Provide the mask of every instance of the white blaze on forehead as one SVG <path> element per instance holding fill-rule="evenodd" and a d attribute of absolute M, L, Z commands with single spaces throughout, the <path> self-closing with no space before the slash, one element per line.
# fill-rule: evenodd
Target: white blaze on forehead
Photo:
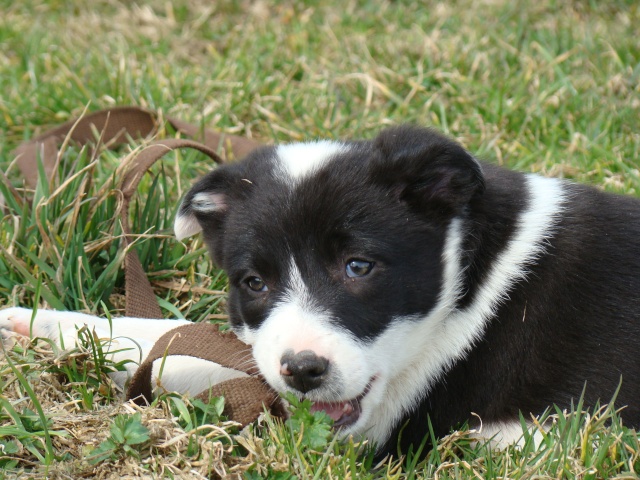
<path fill-rule="evenodd" d="M 278 146 L 276 151 L 281 166 L 286 174 L 291 178 L 296 180 L 316 171 L 336 155 L 347 150 L 346 144 L 332 141 L 324 140 L 315 142 L 287 144 Z"/>
<path fill-rule="evenodd" d="M 314 301 L 310 293 L 299 269 L 294 259 L 291 257 L 289 264 L 289 271 L 287 289 L 286 293 L 287 299 L 287 303 L 292 303 L 298 305 L 305 310 L 313 310 L 314 305 Z"/>

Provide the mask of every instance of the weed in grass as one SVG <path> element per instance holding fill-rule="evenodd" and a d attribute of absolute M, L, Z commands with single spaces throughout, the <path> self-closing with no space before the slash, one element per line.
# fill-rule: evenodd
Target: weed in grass
<path fill-rule="evenodd" d="M 314 450 L 325 448 L 330 440 L 333 421 L 325 412 L 321 411 L 310 412 L 312 402 L 307 399 L 300 400 L 294 394 L 287 394 L 285 398 L 289 404 L 291 413 L 285 424 L 289 428 L 296 447 Z"/>
<path fill-rule="evenodd" d="M 238 423 L 226 421 L 222 413 L 224 409 L 224 399 L 220 397 L 213 397 L 206 401 L 194 398 L 187 398 L 174 393 L 166 393 L 155 399 L 154 404 L 170 413 L 177 427 L 175 433 L 153 448 L 159 454 L 171 452 L 176 458 L 176 463 L 198 465 L 198 471 L 206 475 L 212 472 L 224 477 L 227 471 L 225 465 L 234 465 L 232 453 L 237 446 L 233 436 L 238 432 Z M 163 457 L 159 457 L 161 465 Z"/>
<path fill-rule="evenodd" d="M 140 454 L 138 450 L 140 446 L 149 440 L 149 431 L 141 422 L 141 415 L 137 413 L 133 415 L 119 415 L 115 417 L 113 424 L 110 430 L 110 436 L 99 445 L 96 449 L 91 452 L 89 459 L 90 463 L 95 464 L 107 460 L 113 461 L 125 456 L 131 456 L 140 460 Z"/>
<path fill-rule="evenodd" d="M 198 437 L 206 437 L 223 442 L 223 444 L 230 444 L 229 430 L 222 432 L 218 426 L 224 419 L 222 415 L 224 408 L 224 397 L 213 397 L 207 402 L 197 398 L 187 400 L 183 397 L 173 394 L 166 394 L 160 398 L 169 405 L 170 410 L 177 422 L 189 437 L 186 453 L 189 456 L 198 456 L 200 446 L 198 441 Z M 221 435 L 211 437 L 210 432 L 221 432 Z"/>
<path fill-rule="evenodd" d="M 18 465 L 19 461 L 16 457 L 20 452 L 21 448 L 17 440 L 13 440 L 2 438 L 0 441 L 0 470 L 12 470 Z"/>

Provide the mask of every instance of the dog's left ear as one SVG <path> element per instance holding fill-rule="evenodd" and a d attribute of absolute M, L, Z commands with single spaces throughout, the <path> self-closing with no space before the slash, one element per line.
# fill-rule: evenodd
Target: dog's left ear
<path fill-rule="evenodd" d="M 397 198 L 422 212 L 448 216 L 458 214 L 474 197 L 484 192 L 484 179 L 480 163 L 457 143 L 430 129 L 408 126 L 402 126 L 384 130 L 374 141 L 375 146 L 382 155 L 380 160 L 373 165 L 372 178 L 378 183 L 388 186 Z"/>
<path fill-rule="evenodd" d="M 177 239 L 182 240 L 198 233 L 203 229 L 202 225 L 198 220 L 196 212 L 204 213 L 207 212 L 217 216 L 223 213 L 227 207 L 226 198 L 223 193 L 209 192 L 205 191 L 192 193 L 191 190 L 181 204 L 175 219 L 174 226 L 174 232 Z"/>
<path fill-rule="evenodd" d="M 188 192 L 182 201 L 175 219 L 174 226 L 174 232 L 177 239 L 181 240 L 196 234 L 203 230 L 203 225 L 206 221 L 206 217 L 221 218 L 228 208 L 228 202 L 227 193 L 228 185 L 227 176 L 218 169 L 210 173 L 197 182 Z"/>
<path fill-rule="evenodd" d="M 243 177 L 243 165 L 239 163 L 222 166 L 206 175 L 195 184 L 185 196 L 178 210 L 174 224 L 174 231 L 178 241 L 203 231 L 205 243 L 209 246 L 215 262 L 220 264 L 222 254 L 221 249 L 221 239 L 224 229 L 224 224 L 232 205 L 248 195 L 248 190 L 252 184 Z"/>

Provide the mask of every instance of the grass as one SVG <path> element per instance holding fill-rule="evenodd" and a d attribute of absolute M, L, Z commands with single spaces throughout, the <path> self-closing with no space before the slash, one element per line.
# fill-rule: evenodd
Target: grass
<path fill-rule="evenodd" d="M 640 194 L 640 7 L 633 1 L 444 2 L 368 1 L 199 2 L 192 0 L 138 4 L 115 1 L 1 1 L 0 23 L 0 172 L 0 190 L 6 201 L 0 224 L 0 305 L 37 306 L 118 315 L 123 312 L 123 282 L 117 183 L 120 179 L 119 160 L 133 145 L 118 152 L 65 149 L 56 178 L 32 191 L 24 188 L 10 153 L 20 142 L 83 111 L 123 104 L 137 104 L 216 129 L 274 142 L 320 137 L 371 137 L 387 124 L 410 122 L 433 126 L 454 137 L 479 156 L 514 169 L 570 178 L 623 194 Z M 577 413 L 551 411 L 551 430 L 541 445 L 498 451 L 471 441 L 469 432 L 454 432 L 426 453 L 426 458 L 374 465 L 368 446 L 305 433 L 303 425 L 327 426 L 322 419 L 283 425 L 268 418 L 239 435 L 231 424 L 217 421 L 214 408 L 169 396 L 146 410 L 123 404 L 104 375 L 111 367 L 100 356 L 100 341 L 89 336 L 86 345 L 63 353 L 44 343 L 16 346 L 0 361 L 0 477 L 63 478 L 154 475 L 181 478 L 233 475 L 251 478 L 574 478 L 632 478 L 640 468 L 638 434 L 621 425 L 613 408 Z M 134 231 L 143 233 L 136 245 L 166 316 L 183 316 L 195 321 L 224 318 L 225 276 L 211 264 L 199 239 L 182 244 L 171 238 L 171 224 L 180 195 L 211 166 L 201 155 L 184 151 L 169 155 L 144 181 L 132 215 Z M 91 463 L 84 459 L 101 446 L 106 460 Z M 81 172 L 64 186 L 62 180 Z"/>

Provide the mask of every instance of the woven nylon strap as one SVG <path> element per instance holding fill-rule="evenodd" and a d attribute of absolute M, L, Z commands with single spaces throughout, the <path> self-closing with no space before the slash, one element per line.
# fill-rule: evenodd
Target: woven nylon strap
<path fill-rule="evenodd" d="M 174 118 L 166 118 L 167 123 L 177 131 L 195 139 L 200 137 L 203 143 L 188 139 L 166 139 L 153 142 L 139 152 L 129 164 L 121 185 L 124 201 L 120 216 L 124 235 L 123 246 L 126 250 L 125 264 L 126 316 L 145 318 L 163 318 L 149 281 L 135 250 L 131 245 L 133 239 L 129 224 L 129 205 L 143 175 L 157 160 L 170 151 L 181 148 L 195 148 L 219 163 L 229 159 L 240 158 L 262 144 L 251 139 L 210 131 Z M 28 186 L 36 187 L 38 179 L 38 157 L 42 162 L 47 175 L 50 180 L 59 161 L 59 148 L 64 142 L 72 141 L 82 145 L 98 142 L 111 148 L 127 142 L 131 139 L 142 138 L 155 135 L 162 121 L 156 112 L 136 106 L 125 106 L 95 112 L 65 123 L 38 136 L 16 148 L 13 153 Z"/>
<path fill-rule="evenodd" d="M 221 333 L 217 325 L 204 323 L 196 323 L 175 328 L 159 338 L 132 378 L 127 391 L 127 399 L 133 399 L 139 406 L 152 402 L 152 371 L 154 362 L 165 357 L 178 356 L 190 356 L 209 361 L 227 368 L 244 372 L 250 376 L 220 382 L 201 392 L 190 392 L 192 396 L 206 401 L 210 397 L 225 396 L 225 415 L 244 425 L 252 422 L 262 413 L 265 405 L 274 416 L 284 416 L 284 407 L 277 393 L 269 387 L 259 373 L 252 356 L 251 347 L 241 341 L 231 332 Z M 157 383 L 162 384 L 161 378 Z"/>

